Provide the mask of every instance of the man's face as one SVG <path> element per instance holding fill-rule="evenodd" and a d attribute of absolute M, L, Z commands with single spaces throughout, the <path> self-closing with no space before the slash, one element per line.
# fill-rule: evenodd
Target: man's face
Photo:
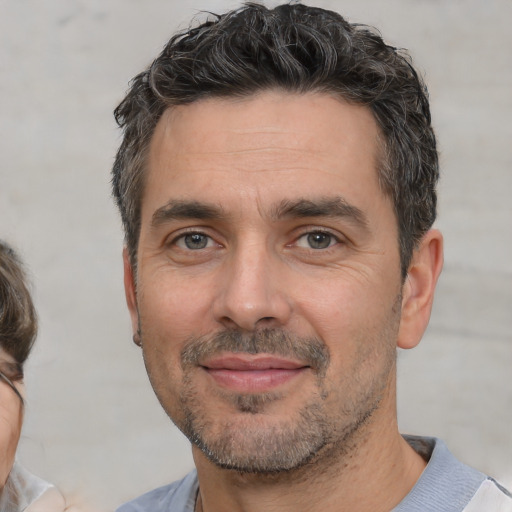
<path fill-rule="evenodd" d="M 395 349 L 400 318 L 401 285 L 397 227 L 391 202 L 380 190 L 377 177 L 378 131 L 370 111 L 324 94 L 297 95 L 281 92 L 267 92 L 245 99 L 210 99 L 171 109 L 159 121 L 151 144 L 142 210 L 136 282 L 134 287 L 130 266 L 125 259 L 127 293 L 134 329 L 140 329 L 145 364 L 156 394 L 169 416 L 207 457 L 220 466 L 252 472 L 271 472 L 299 467 L 319 454 L 352 446 L 362 426 L 375 419 L 377 410 L 393 413 Z"/>

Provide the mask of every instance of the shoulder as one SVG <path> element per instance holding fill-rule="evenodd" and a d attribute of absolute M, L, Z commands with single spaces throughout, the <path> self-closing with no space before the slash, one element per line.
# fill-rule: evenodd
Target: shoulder
<path fill-rule="evenodd" d="M 62 495 L 55 486 L 36 476 L 31 473 L 18 463 L 15 462 L 4 488 L 1 493 L 0 498 L 0 510 L 22 510 L 26 512 L 63 512 L 65 509 L 65 501 Z"/>
<path fill-rule="evenodd" d="M 50 487 L 38 498 L 31 504 L 25 509 L 25 512 L 64 512 L 65 508 L 65 502 L 64 498 L 60 492 L 54 487 Z"/>
<path fill-rule="evenodd" d="M 484 510 L 486 511 L 499 512 L 512 512 L 512 494 L 493 479 L 488 477 L 481 485 L 463 512 L 480 512 Z"/>
<path fill-rule="evenodd" d="M 466 465 L 454 457 L 440 439 L 411 436 L 404 436 L 411 446 L 428 461 L 427 466 L 414 487 L 399 505 L 392 512 L 512 512 L 512 499 L 506 490 L 486 475 Z"/>
<path fill-rule="evenodd" d="M 193 512 L 198 488 L 197 474 L 195 470 L 182 479 L 169 485 L 164 486 L 151 491 L 119 507 L 116 512 Z"/>

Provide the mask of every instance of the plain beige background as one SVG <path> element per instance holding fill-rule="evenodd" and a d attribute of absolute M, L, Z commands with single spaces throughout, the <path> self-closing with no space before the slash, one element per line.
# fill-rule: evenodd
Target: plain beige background
<path fill-rule="evenodd" d="M 29 469 L 58 484 L 66 492 L 78 492 L 106 511 L 147 490 L 180 477 L 192 466 L 188 444 L 166 417 L 152 393 L 137 348 L 132 343 L 122 287 L 122 235 L 117 214 L 109 196 L 109 172 L 119 138 L 111 113 L 122 97 L 130 78 L 146 66 L 177 27 L 185 27 L 198 10 L 223 11 L 239 2 L 203 0 L 0 0 L 0 235 L 19 249 L 31 268 L 41 323 L 39 340 L 26 369 L 28 394 L 26 420 L 19 457 Z M 439 140 L 443 175 L 440 187 L 440 226 L 446 237 L 446 262 L 429 331 L 419 348 L 399 356 L 399 419 L 404 432 L 442 436 L 460 458 L 512 486 L 512 181 L 512 3 L 508 0 L 346 0 L 317 0 L 310 3 L 340 11 L 351 20 L 376 25 L 390 43 L 409 49 L 430 87 L 434 122 Z"/>

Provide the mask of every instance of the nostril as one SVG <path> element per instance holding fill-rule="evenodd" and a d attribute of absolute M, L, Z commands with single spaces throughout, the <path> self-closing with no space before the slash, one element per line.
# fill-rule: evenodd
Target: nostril
<path fill-rule="evenodd" d="M 225 316 L 220 319 L 220 322 L 229 328 L 238 328 L 238 326 L 236 322 L 229 317 L 227 316 Z"/>
<path fill-rule="evenodd" d="M 267 317 L 263 317 L 258 320 L 255 325 L 260 327 L 267 328 L 277 326 L 278 323 L 279 325 L 279 322 L 276 317 L 268 316 Z"/>

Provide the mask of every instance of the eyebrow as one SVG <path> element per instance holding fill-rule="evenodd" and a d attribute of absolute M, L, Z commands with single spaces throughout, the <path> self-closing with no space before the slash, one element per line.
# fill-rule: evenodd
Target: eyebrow
<path fill-rule="evenodd" d="M 294 201 L 284 200 L 274 208 L 271 214 L 273 218 L 279 219 L 286 218 L 304 218 L 315 217 L 338 218 L 347 218 L 364 228 L 368 228 L 369 224 L 367 216 L 361 209 L 349 203 L 342 197 L 337 196 L 335 197 L 324 197 L 314 200 L 306 199 L 302 198 Z"/>
<path fill-rule="evenodd" d="M 361 209 L 347 202 L 344 198 L 338 196 L 334 197 L 322 197 L 314 200 L 301 198 L 294 200 L 283 200 L 269 211 L 272 220 L 279 220 L 293 218 L 309 218 L 314 217 L 337 218 L 346 218 L 366 229 L 369 225 L 367 216 Z M 176 220 L 198 219 L 203 220 L 222 220 L 228 216 L 221 206 L 210 203 L 205 203 L 193 200 L 171 200 L 163 206 L 157 209 L 152 216 L 151 226 L 155 228 L 163 224 Z"/>
<path fill-rule="evenodd" d="M 213 204 L 209 204 L 196 201 L 180 200 L 171 200 L 165 205 L 154 212 L 151 223 L 152 227 L 157 227 L 167 222 L 175 220 L 197 219 L 204 220 L 218 220 L 227 217 L 221 207 Z"/>

